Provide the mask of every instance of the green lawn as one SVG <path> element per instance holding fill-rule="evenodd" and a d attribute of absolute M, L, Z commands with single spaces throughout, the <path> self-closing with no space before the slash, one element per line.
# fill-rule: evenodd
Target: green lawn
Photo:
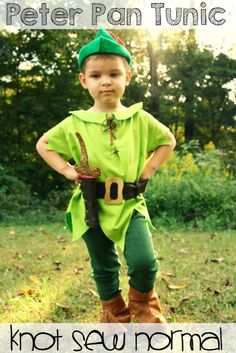
<path fill-rule="evenodd" d="M 0 322 L 98 322 L 100 307 L 94 283 L 90 273 L 90 264 L 83 241 L 71 242 L 70 237 L 61 224 L 53 224 L 42 226 L 0 226 Z M 231 231 L 206 233 L 196 231 L 186 232 L 180 230 L 175 232 L 155 231 L 153 238 L 160 262 L 160 269 L 156 287 L 163 304 L 168 322 L 236 322 L 236 276 L 235 272 L 236 232 Z M 128 290 L 126 272 L 126 266 L 124 265 L 121 272 L 121 281 L 125 298 Z"/>

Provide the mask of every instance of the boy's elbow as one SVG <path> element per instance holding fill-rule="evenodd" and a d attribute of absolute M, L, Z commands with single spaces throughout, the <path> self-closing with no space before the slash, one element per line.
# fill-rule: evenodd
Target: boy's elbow
<path fill-rule="evenodd" d="M 173 151 L 174 150 L 176 146 L 176 140 L 174 136 L 173 137 L 171 141 L 171 145 Z"/>
<path fill-rule="evenodd" d="M 39 140 L 37 142 L 35 148 L 36 146 L 36 151 L 41 155 L 43 151 L 45 151 L 47 143 L 48 143 L 48 138 L 47 140 L 46 136 L 42 135 L 44 136 L 41 136 Z"/>
<path fill-rule="evenodd" d="M 42 144 L 41 137 L 37 142 L 35 147 L 37 152 L 40 154 L 40 152 L 42 149 Z"/>
<path fill-rule="evenodd" d="M 168 137 L 170 142 L 170 146 L 172 150 L 174 150 L 176 146 L 176 140 L 174 136 L 170 131 L 168 134 Z"/>
<path fill-rule="evenodd" d="M 35 147 L 37 152 L 39 153 L 40 148 L 40 144 L 39 140 L 38 140 Z"/>

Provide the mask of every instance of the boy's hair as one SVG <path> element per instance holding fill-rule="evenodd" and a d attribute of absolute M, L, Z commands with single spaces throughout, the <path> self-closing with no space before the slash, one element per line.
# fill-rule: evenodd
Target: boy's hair
<path fill-rule="evenodd" d="M 127 71 L 131 68 L 130 67 L 127 61 L 123 56 L 115 54 L 110 54 L 102 53 L 100 54 L 96 54 L 88 56 L 84 61 L 82 65 L 82 67 L 81 71 L 84 75 L 85 72 L 86 64 L 91 58 L 97 59 L 100 58 L 104 58 L 111 57 L 111 58 L 115 56 L 121 58 L 125 66 L 126 71 Z"/>

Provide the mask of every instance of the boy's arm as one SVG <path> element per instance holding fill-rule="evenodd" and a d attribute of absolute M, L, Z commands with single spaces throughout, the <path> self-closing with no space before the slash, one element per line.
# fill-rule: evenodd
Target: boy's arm
<path fill-rule="evenodd" d="M 65 161 L 57 152 L 53 151 L 47 150 L 48 139 L 44 134 L 38 141 L 36 145 L 36 149 L 40 156 L 44 159 L 46 163 L 56 171 L 61 174 L 65 177 L 70 180 L 76 181 L 80 178 L 74 167 Z"/>
<path fill-rule="evenodd" d="M 174 149 L 176 145 L 176 141 L 174 135 L 169 131 L 168 130 L 167 135 L 171 144 L 169 145 L 164 145 L 157 148 L 153 153 L 147 160 L 145 164 L 140 178 L 143 179 L 149 179 L 159 167 L 162 164 L 167 160 L 170 154 Z"/>

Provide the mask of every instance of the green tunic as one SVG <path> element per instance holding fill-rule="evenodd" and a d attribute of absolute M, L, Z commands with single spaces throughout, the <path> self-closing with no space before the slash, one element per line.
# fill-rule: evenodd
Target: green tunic
<path fill-rule="evenodd" d="M 80 145 L 75 133 L 79 131 L 86 145 L 90 167 L 99 167 L 101 170 L 101 175 L 97 181 L 104 181 L 108 177 L 121 177 L 124 182 L 135 182 L 140 178 L 145 162 L 149 153 L 155 150 L 158 146 L 170 144 L 167 134 L 168 128 L 159 122 L 151 115 L 142 109 L 142 103 L 137 103 L 124 110 L 114 112 L 116 127 L 113 133 L 115 137 L 112 144 L 105 113 L 101 112 L 91 112 L 82 110 L 70 112 L 71 115 L 52 128 L 45 134 L 49 140 L 47 147 L 48 150 L 52 150 L 57 152 L 66 160 L 72 159 L 78 164 L 80 164 L 81 156 Z M 105 203 L 103 199 L 98 199 L 99 219 L 100 226 L 105 234 L 123 250 L 125 241 L 125 235 L 134 209 L 144 215 L 147 220 L 150 227 L 152 226 L 143 196 L 139 195 L 138 197 L 124 201 L 119 205 L 110 205 Z M 83 197 L 79 185 L 74 192 L 67 208 L 66 217 L 67 226 L 73 234 L 73 241 L 79 238 L 89 229 L 85 222 L 85 209 Z"/>

